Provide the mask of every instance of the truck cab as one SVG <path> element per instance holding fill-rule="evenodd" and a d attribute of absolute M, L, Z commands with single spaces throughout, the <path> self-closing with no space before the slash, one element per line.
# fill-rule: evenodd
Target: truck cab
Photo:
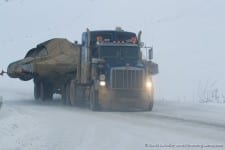
<path fill-rule="evenodd" d="M 92 31 L 88 30 L 82 34 L 81 55 L 80 84 L 88 86 L 90 107 L 93 110 L 102 109 L 100 108 L 112 109 L 129 108 L 127 109 L 140 108 L 144 108 L 148 110 L 152 110 L 153 106 L 153 92 L 152 75 L 158 73 L 158 65 L 150 61 L 146 61 L 142 59 L 141 47 L 142 45 L 140 40 L 141 32 L 139 32 L 138 36 L 132 32 L 128 32 L 121 30 Z"/>

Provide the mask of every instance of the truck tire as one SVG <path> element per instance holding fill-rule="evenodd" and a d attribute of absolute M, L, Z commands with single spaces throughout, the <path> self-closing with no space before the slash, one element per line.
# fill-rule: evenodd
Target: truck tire
<path fill-rule="evenodd" d="M 153 99 L 152 99 L 149 104 L 148 109 L 148 111 L 152 111 L 153 109 L 154 102 Z"/>
<path fill-rule="evenodd" d="M 65 104 L 66 104 L 66 86 L 65 84 L 62 88 L 61 97 L 62 103 Z"/>
<path fill-rule="evenodd" d="M 71 80 L 70 85 L 70 102 L 72 106 L 78 105 L 78 101 L 76 91 L 76 84 L 75 80 Z"/>
<path fill-rule="evenodd" d="M 43 82 L 40 82 L 40 100 L 44 101 L 46 99 L 46 95 L 45 97 L 46 94 L 45 91 L 45 87 Z"/>
<path fill-rule="evenodd" d="M 40 99 L 43 101 L 48 100 L 52 100 L 53 94 L 52 90 L 52 86 L 42 81 L 40 83 Z"/>
<path fill-rule="evenodd" d="M 52 86 L 51 85 L 47 87 L 47 91 L 46 95 L 47 93 L 46 99 L 50 101 L 54 100 L 53 99 L 53 93 Z"/>
<path fill-rule="evenodd" d="M 34 82 L 34 99 L 36 100 L 40 99 L 40 83 L 38 82 Z"/>
<path fill-rule="evenodd" d="M 153 92 L 152 91 L 150 96 L 149 94 L 149 98 L 150 102 L 149 101 L 148 111 L 152 111 L 153 110 L 154 100 Z"/>
<path fill-rule="evenodd" d="M 66 85 L 65 90 L 65 104 L 67 105 L 71 105 L 70 98 L 70 83 L 69 81 Z"/>
<path fill-rule="evenodd" d="M 98 91 L 96 90 L 95 89 L 93 85 L 90 90 L 90 97 L 89 95 L 90 99 L 89 97 L 90 100 L 89 105 L 90 109 L 94 111 L 99 110 L 100 110 L 100 107 L 98 101 Z"/>

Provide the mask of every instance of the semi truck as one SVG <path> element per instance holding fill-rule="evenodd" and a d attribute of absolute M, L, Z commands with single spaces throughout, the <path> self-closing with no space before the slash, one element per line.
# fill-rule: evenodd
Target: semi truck
<path fill-rule="evenodd" d="M 53 39 L 38 45 L 37 48 L 32 49 L 26 54 L 25 59 L 10 64 L 7 72 L 10 77 L 18 77 L 24 80 L 29 80 L 33 77 L 34 85 L 34 97 L 38 100 L 43 100 L 52 99 L 53 93 L 58 93 L 62 95 L 62 99 L 65 104 L 78 106 L 84 104 L 88 104 L 91 110 L 112 109 L 142 109 L 150 111 L 153 109 L 154 99 L 154 89 L 152 81 L 152 76 L 158 73 L 158 65 L 152 61 L 153 55 L 153 49 L 150 47 L 143 47 L 143 42 L 141 42 L 141 31 L 136 35 L 135 33 L 122 30 L 120 27 L 115 30 L 105 30 L 91 31 L 88 29 L 82 33 L 81 43 L 76 42 L 72 43 L 64 39 Z M 142 48 L 145 48 L 148 54 L 147 59 L 143 59 Z M 54 51 L 62 52 L 57 54 L 56 55 Z M 42 52 L 43 49 L 47 52 Z M 62 46 L 63 44 L 68 46 Z M 40 56 L 40 52 L 43 56 Z M 61 56 L 59 60 L 59 55 Z"/>

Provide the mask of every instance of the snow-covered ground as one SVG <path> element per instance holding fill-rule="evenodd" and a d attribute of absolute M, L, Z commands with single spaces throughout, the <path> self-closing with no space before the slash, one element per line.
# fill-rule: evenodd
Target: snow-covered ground
<path fill-rule="evenodd" d="M 225 149 L 225 105 L 184 103 L 168 101 L 156 101 L 153 112 L 93 112 L 86 108 L 71 107 L 62 105 L 58 99 L 52 102 L 38 102 L 31 99 L 26 99 L 14 98 L 12 99 L 5 99 L 2 107 L 0 111 L 0 150 L 88 150 L 140 150 L 182 149 L 204 149 L 200 147 L 204 145 L 206 150 L 211 149 Z M 219 146 L 216 148 L 211 146 Z M 173 145 L 178 147 L 172 147 Z"/>

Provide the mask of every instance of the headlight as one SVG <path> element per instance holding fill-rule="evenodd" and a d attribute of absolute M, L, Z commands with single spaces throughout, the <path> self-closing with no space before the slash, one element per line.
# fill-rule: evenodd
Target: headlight
<path fill-rule="evenodd" d="M 152 88 L 152 82 L 151 81 L 147 81 L 146 84 L 147 89 L 148 88 Z"/>
<path fill-rule="evenodd" d="M 105 86 L 106 84 L 106 82 L 105 81 L 101 81 L 99 82 L 100 86 Z"/>

